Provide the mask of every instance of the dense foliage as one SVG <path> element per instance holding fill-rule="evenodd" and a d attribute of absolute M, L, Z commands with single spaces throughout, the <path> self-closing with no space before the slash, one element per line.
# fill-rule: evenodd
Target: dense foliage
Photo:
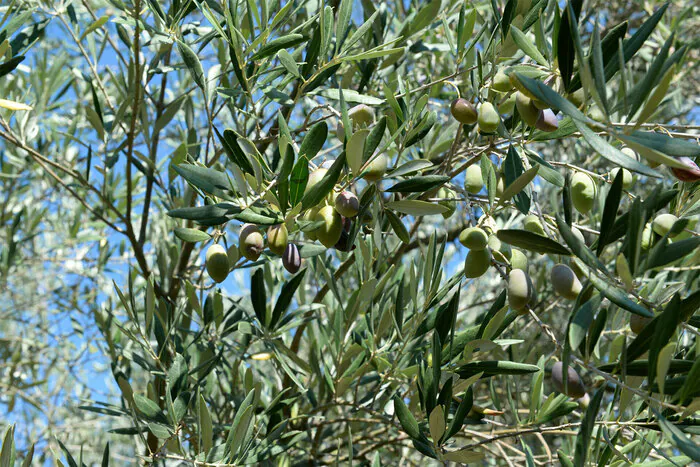
<path fill-rule="evenodd" d="M 0 465 L 267 465 L 469 463 L 492 465 L 689 465 L 700 460 L 700 331 L 700 234 L 698 42 L 700 7 L 693 2 L 568 0 L 394 1 L 350 0 L 80 0 L 66 1 L 12 0 L 0 6 L 0 423 L 4 432 Z"/>

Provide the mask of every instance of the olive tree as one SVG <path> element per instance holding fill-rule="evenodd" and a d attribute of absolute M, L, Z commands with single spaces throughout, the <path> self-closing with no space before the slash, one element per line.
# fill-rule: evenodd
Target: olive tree
<path fill-rule="evenodd" d="M 698 7 L 694 2 L 546 0 L 319 1 L 105 0 L 58 1 L 18 0 L 0 7 L 0 314 L 0 360 L 4 433 L 0 464 L 237 465 L 477 463 L 487 465 L 688 465 L 700 461 L 699 250 L 700 192 L 697 47 Z"/>

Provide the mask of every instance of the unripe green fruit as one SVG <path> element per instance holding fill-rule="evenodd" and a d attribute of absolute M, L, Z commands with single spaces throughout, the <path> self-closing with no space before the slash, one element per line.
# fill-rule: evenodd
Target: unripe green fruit
<path fill-rule="evenodd" d="M 459 238 L 460 243 L 472 251 L 478 251 L 485 250 L 488 243 L 488 235 L 484 230 L 478 227 L 470 227 L 465 229 L 460 233 Z"/>
<path fill-rule="evenodd" d="M 359 212 L 359 200 L 357 196 L 353 193 L 349 191 L 343 191 L 336 196 L 335 201 L 335 208 L 338 213 L 347 218 L 351 218 L 356 216 Z"/>
<path fill-rule="evenodd" d="M 332 206 L 324 206 L 317 212 L 315 219 L 317 221 L 322 221 L 325 223 L 315 232 L 318 239 L 325 247 L 329 248 L 333 247 L 338 242 L 343 228 L 343 224 L 341 216 L 335 210 Z"/>
<path fill-rule="evenodd" d="M 563 264 L 557 264 L 551 269 L 550 277 L 552 285 L 556 293 L 564 298 L 571 300 L 575 300 L 578 296 L 582 289 L 582 285 L 572 269 L 568 266 Z"/>
<path fill-rule="evenodd" d="M 567 369 L 566 388 L 564 387 L 565 383 L 563 372 L 563 362 L 556 362 L 553 366 L 551 376 L 553 385 L 556 391 L 576 399 L 583 397 L 586 393 L 585 388 L 578 373 L 569 365 Z"/>
<path fill-rule="evenodd" d="M 488 250 L 470 250 L 466 257 L 464 269 L 465 277 L 470 278 L 476 278 L 481 276 L 489 269 L 491 256 Z"/>
<path fill-rule="evenodd" d="M 642 233 L 641 244 L 641 248 L 645 250 L 650 249 L 653 245 L 655 241 L 654 234 L 651 224 L 647 224 L 644 229 Z"/>
<path fill-rule="evenodd" d="M 582 107 L 584 96 L 584 92 L 583 88 L 582 88 L 572 93 L 567 95 L 567 99 L 571 102 L 578 108 Z"/>
<path fill-rule="evenodd" d="M 267 240 L 269 249 L 274 253 L 278 255 L 282 255 L 287 247 L 288 233 L 287 228 L 285 224 L 281 224 L 277 225 L 268 227 L 267 236 Z"/>
<path fill-rule="evenodd" d="M 522 94 L 530 99 L 534 99 L 536 98 L 519 80 L 514 72 L 508 73 L 508 77 L 513 87 L 515 88 Z"/>
<path fill-rule="evenodd" d="M 308 210 L 302 215 L 301 220 L 308 222 L 315 222 L 315 219 L 320 207 L 315 207 Z M 305 231 L 304 233 L 305 237 L 311 241 L 317 240 L 316 231 Z"/>
<path fill-rule="evenodd" d="M 629 170 L 622 168 L 622 185 L 624 189 L 630 189 L 634 184 L 634 178 L 632 174 Z M 611 181 L 614 181 L 617 175 L 621 168 L 614 168 L 609 174 Z"/>
<path fill-rule="evenodd" d="M 512 269 L 519 269 L 527 272 L 528 262 L 526 255 L 518 249 L 512 249 L 511 257 L 510 262 Z"/>
<path fill-rule="evenodd" d="M 590 118 L 596 121 L 601 123 L 605 121 L 605 116 L 601 110 L 597 107 L 593 107 L 590 111 Z"/>
<path fill-rule="evenodd" d="M 370 107 L 364 104 L 360 104 L 352 108 L 348 111 L 348 118 L 353 122 L 353 127 L 357 128 L 361 128 L 366 127 L 374 123 L 375 119 L 375 115 L 374 110 Z"/>
<path fill-rule="evenodd" d="M 653 318 L 649 318 L 634 314 L 630 315 L 630 329 L 637 335 L 641 333 L 644 328 Z"/>
<path fill-rule="evenodd" d="M 549 108 L 549 105 L 545 102 L 535 98 L 532 99 L 533 104 L 536 108 L 540 110 L 544 110 Z"/>
<path fill-rule="evenodd" d="M 514 111 L 516 103 L 516 93 L 511 93 L 506 99 L 499 104 L 498 110 L 501 115 L 512 115 Z"/>
<path fill-rule="evenodd" d="M 328 171 L 328 168 L 320 167 L 310 173 L 304 193 L 308 192 L 316 185 L 322 180 Z"/>
<path fill-rule="evenodd" d="M 295 274 L 300 268 L 302 264 L 302 259 L 299 251 L 297 246 L 293 243 L 289 243 L 286 248 L 282 256 L 282 260 L 284 268 L 289 272 Z"/>
<path fill-rule="evenodd" d="M 456 120 L 462 124 L 471 125 L 476 123 L 478 116 L 477 112 L 472 103 L 463 98 L 458 98 L 453 100 L 450 107 L 451 114 Z"/>
<path fill-rule="evenodd" d="M 470 166 L 466 169 L 465 176 L 465 188 L 469 193 L 474 194 L 478 194 L 483 187 L 483 181 L 481 169 L 478 163 Z"/>
<path fill-rule="evenodd" d="M 454 201 L 443 200 L 438 202 L 438 204 L 447 208 L 448 210 L 442 213 L 443 218 L 446 219 L 450 218 L 454 214 L 456 210 L 456 202 Z M 455 198 L 455 194 L 450 190 L 443 187 L 438 190 L 437 196 L 438 198 L 445 199 Z"/>
<path fill-rule="evenodd" d="M 505 178 L 503 174 L 499 173 L 497 177 L 497 179 L 496 196 L 500 198 L 503 193 L 505 189 Z"/>
<path fill-rule="evenodd" d="M 509 77 L 502 71 L 504 70 L 500 70 L 494 75 L 491 88 L 495 90 L 501 92 L 508 92 L 512 90 L 513 86 L 510 81 Z"/>
<path fill-rule="evenodd" d="M 572 226 L 571 230 L 574 235 L 582 244 L 586 245 L 585 237 L 583 235 L 581 231 L 577 228 Z"/>
<path fill-rule="evenodd" d="M 252 261 L 256 261 L 258 259 L 264 248 L 264 239 L 257 226 L 252 224 L 244 224 L 241 228 L 239 235 L 239 251 L 243 256 Z"/>
<path fill-rule="evenodd" d="M 518 111 L 520 117 L 528 126 L 533 127 L 536 125 L 541 111 L 535 107 L 531 99 L 521 92 L 516 92 L 516 98 L 515 105 Z"/>
<path fill-rule="evenodd" d="M 500 123 L 500 116 L 494 107 L 490 102 L 484 102 L 480 107 L 478 111 L 478 118 L 477 120 L 480 133 L 495 133 L 497 130 Z"/>
<path fill-rule="evenodd" d="M 379 154 L 373 159 L 367 167 L 364 173 L 363 178 L 367 181 L 371 183 L 377 182 L 383 177 L 386 172 L 388 164 L 388 157 L 384 154 Z"/>
<path fill-rule="evenodd" d="M 580 213 L 585 214 L 591 210 L 595 202 L 597 191 L 597 187 L 593 179 L 588 174 L 581 172 L 576 172 L 571 179 L 571 193 L 573 205 Z"/>
<path fill-rule="evenodd" d="M 678 235 L 678 233 L 669 233 L 675 223 L 678 219 L 675 215 L 666 213 L 667 214 L 660 214 L 653 220 L 652 225 L 653 231 L 660 236 L 664 236 L 668 234 L 672 238 Z"/>
<path fill-rule="evenodd" d="M 533 214 L 528 214 L 525 218 L 523 222 L 523 226 L 526 231 L 542 236 L 546 236 L 546 234 L 542 224 L 537 216 Z"/>
<path fill-rule="evenodd" d="M 220 283 L 224 281 L 228 275 L 230 266 L 226 250 L 220 244 L 214 244 L 208 248 L 205 257 L 205 265 L 208 273 L 215 282 Z"/>
<path fill-rule="evenodd" d="M 509 244 L 500 241 L 496 235 L 491 235 L 488 240 L 488 245 L 497 260 L 501 262 L 506 262 L 510 260 L 512 256 L 512 249 Z"/>
<path fill-rule="evenodd" d="M 558 121 L 554 112 L 550 109 L 543 109 L 539 114 L 535 124 L 535 127 L 541 131 L 550 132 L 554 131 L 558 129 Z"/>
<path fill-rule="evenodd" d="M 507 291 L 508 297 L 508 302 L 511 309 L 518 311 L 525 309 L 525 308 L 532 298 L 534 293 L 534 287 L 528 274 L 524 271 L 520 269 L 512 269 L 509 275 Z"/>

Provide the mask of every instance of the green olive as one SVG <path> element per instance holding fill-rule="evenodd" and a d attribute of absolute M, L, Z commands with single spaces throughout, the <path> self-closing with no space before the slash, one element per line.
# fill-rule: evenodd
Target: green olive
<path fill-rule="evenodd" d="M 342 219 L 332 206 L 323 206 L 318 212 L 315 217 L 315 221 L 323 221 L 323 225 L 318 229 L 315 232 L 318 239 L 322 244 L 328 248 L 332 248 L 337 243 L 340 238 L 343 227 Z"/>
<path fill-rule="evenodd" d="M 513 87 L 508 76 L 504 73 L 502 69 L 499 69 L 497 73 L 494 76 L 492 82 L 492 89 L 501 92 L 507 92 L 512 91 Z"/>
<path fill-rule="evenodd" d="M 218 244 L 214 244 L 208 248 L 205 257 L 205 263 L 206 269 L 209 275 L 215 282 L 220 283 L 224 281 L 228 275 L 230 267 L 228 256 L 224 247 Z"/>
<path fill-rule="evenodd" d="M 654 244 L 656 239 L 655 240 L 654 232 L 651 224 L 647 224 L 643 230 L 642 234 L 641 243 L 641 247 L 643 250 L 647 250 L 651 248 Z"/>
<path fill-rule="evenodd" d="M 516 92 L 516 98 L 515 105 L 518 111 L 520 117 L 529 127 L 535 127 L 541 111 L 534 106 L 532 99 L 520 92 Z"/>
<path fill-rule="evenodd" d="M 571 179 L 571 194 L 573 204 L 577 211 L 584 214 L 590 211 L 593 207 L 596 199 L 597 191 L 597 186 L 591 176 L 583 172 L 576 172 Z"/>
<path fill-rule="evenodd" d="M 675 215 L 666 213 L 656 216 L 652 223 L 652 227 L 655 233 L 662 237 L 668 234 L 672 238 L 678 235 L 678 233 L 670 233 L 673 226 L 678 219 Z"/>
<path fill-rule="evenodd" d="M 546 236 L 546 234 L 542 224 L 538 216 L 534 214 L 530 214 L 525 217 L 523 222 L 523 226 L 526 231 L 542 236 Z"/>
<path fill-rule="evenodd" d="M 578 296 L 582 289 L 582 285 L 572 269 L 568 266 L 563 264 L 557 264 L 551 269 L 550 278 L 552 285 L 556 293 L 564 298 L 571 300 L 575 300 Z"/>
<path fill-rule="evenodd" d="M 348 110 L 348 116 L 352 123 L 354 128 L 363 128 L 371 125 L 375 120 L 375 115 L 374 110 L 370 107 L 364 104 L 360 104 Z"/>
<path fill-rule="evenodd" d="M 449 201 L 449 199 L 455 199 L 455 194 L 449 188 L 441 187 L 437 193 L 437 197 L 444 200 L 438 202 L 438 204 L 447 208 L 448 210 L 442 213 L 443 218 L 446 219 L 450 218 L 456 211 L 456 201 Z"/>
<path fill-rule="evenodd" d="M 328 169 L 323 167 L 319 167 L 310 173 L 304 193 L 308 192 L 316 185 L 322 180 L 328 171 Z"/>
<path fill-rule="evenodd" d="M 286 248 L 287 244 L 288 236 L 288 232 L 285 223 L 269 227 L 267 233 L 267 240 L 269 249 L 274 253 L 281 256 L 284 252 Z"/>
<path fill-rule="evenodd" d="M 477 123 L 478 121 L 479 132 L 488 134 L 497 132 L 500 122 L 500 116 L 494 107 L 490 102 L 483 102 L 478 110 L 478 116 Z"/>
<path fill-rule="evenodd" d="M 478 164 L 473 164 L 467 168 L 465 175 L 465 188 L 469 193 L 474 194 L 478 194 L 482 190 L 483 186 L 483 181 L 481 169 Z"/>
<path fill-rule="evenodd" d="M 631 172 L 626 169 L 615 168 L 611 170 L 609 175 L 611 182 L 615 179 L 620 170 L 622 170 L 622 185 L 624 189 L 630 189 L 634 184 L 634 178 Z"/>
<path fill-rule="evenodd" d="M 367 182 L 373 183 L 378 181 L 382 179 L 387 170 L 388 162 L 388 157 L 384 154 L 379 154 L 373 158 L 367 167 L 364 172 L 363 177 Z"/>
<path fill-rule="evenodd" d="M 464 269 L 465 277 L 470 278 L 476 278 L 482 276 L 489 269 L 491 256 L 488 250 L 470 250 L 466 257 Z"/>
<path fill-rule="evenodd" d="M 520 269 L 512 269 L 509 275 L 507 291 L 508 295 L 508 302 L 511 309 L 518 311 L 522 310 L 526 307 L 533 297 L 534 289 L 533 285 L 529 276 L 526 272 Z"/>
<path fill-rule="evenodd" d="M 460 233 L 459 238 L 460 243 L 472 251 L 480 251 L 486 249 L 488 242 L 488 235 L 484 230 L 478 227 L 470 227 L 465 229 Z"/>
<path fill-rule="evenodd" d="M 527 272 L 528 262 L 526 255 L 518 249 L 512 249 L 511 257 L 510 262 L 512 269 L 519 269 Z"/>

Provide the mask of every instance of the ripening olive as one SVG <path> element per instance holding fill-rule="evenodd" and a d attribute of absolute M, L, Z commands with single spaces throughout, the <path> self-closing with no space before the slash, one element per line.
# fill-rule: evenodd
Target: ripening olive
<path fill-rule="evenodd" d="M 357 196 L 353 193 L 349 191 L 343 191 L 336 196 L 335 201 L 335 208 L 338 213 L 347 218 L 351 218 L 356 216 L 359 212 L 359 200 Z"/>
<path fill-rule="evenodd" d="M 585 237 L 583 235 L 581 231 L 577 228 L 573 226 L 571 228 L 572 232 L 577 239 L 583 244 L 586 245 Z"/>
<path fill-rule="evenodd" d="M 516 94 L 516 99 L 515 104 L 520 117 L 528 126 L 533 127 L 535 126 L 542 111 L 536 108 L 530 98 L 524 94 L 518 91 Z"/>
<path fill-rule="evenodd" d="M 215 282 L 220 283 L 224 281 L 228 275 L 230 266 L 227 253 L 223 246 L 215 244 L 208 248 L 205 257 L 205 265 L 208 273 Z"/>
<path fill-rule="evenodd" d="M 379 181 L 384 175 L 387 169 L 388 163 L 388 157 L 384 154 L 379 154 L 372 159 L 367 167 L 364 172 L 363 177 L 367 182 L 373 183 Z"/>
<path fill-rule="evenodd" d="M 438 202 L 438 204 L 447 208 L 448 210 L 442 213 L 443 218 L 446 219 L 450 218 L 456 211 L 456 201 L 449 201 L 449 199 L 455 199 L 455 194 L 449 188 L 442 187 L 438 190 L 437 197 L 444 200 Z"/>
<path fill-rule="evenodd" d="M 285 269 L 290 273 L 295 274 L 300 268 L 302 264 L 302 259 L 299 251 L 297 246 L 293 243 L 289 243 L 286 248 L 282 256 L 282 262 Z"/>
<path fill-rule="evenodd" d="M 577 108 L 580 108 L 583 104 L 584 95 L 584 91 L 583 88 L 582 88 L 572 93 L 571 93 L 566 96 L 568 100 L 574 104 Z"/>
<path fill-rule="evenodd" d="M 584 214 L 590 211 L 594 205 L 597 193 L 597 187 L 593 179 L 587 174 L 583 172 L 576 172 L 571 179 L 571 194 L 573 204 L 577 211 Z"/>
<path fill-rule="evenodd" d="M 478 116 L 477 112 L 472 103 L 463 98 L 458 98 L 453 100 L 450 107 L 451 114 L 459 123 L 469 125 L 476 123 Z"/>
<path fill-rule="evenodd" d="M 285 224 L 278 224 L 280 225 L 269 226 L 267 233 L 267 241 L 269 249 L 274 253 L 278 255 L 282 255 L 285 250 L 287 245 L 288 233 L 287 228 Z"/>
<path fill-rule="evenodd" d="M 508 302 L 511 309 L 518 311 L 523 310 L 533 297 L 534 292 L 534 288 L 530 278 L 526 272 L 520 269 L 514 269 L 509 273 L 507 290 L 508 298 Z"/>
<path fill-rule="evenodd" d="M 653 220 L 652 225 L 653 231 L 660 236 L 664 236 L 668 234 L 672 238 L 678 235 L 678 233 L 670 233 L 673 226 L 678 219 L 675 215 L 666 213 L 667 214 L 660 214 Z"/>
<path fill-rule="evenodd" d="M 632 314 L 630 317 L 630 329 L 637 335 L 641 333 L 644 328 L 653 318 L 649 318 L 636 314 Z"/>
<path fill-rule="evenodd" d="M 473 164 L 466 169 L 465 176 L 465 182 L 464 186 L 467 191 L 472 194 L 478 194 L 483 187 L 483 181 L 481 169 L 478 164 Z"/>
<path fill-rule="evenodd" d="M 512 91 L 513 87 L 508 76 L 504 73 L 502 69 L 499 69 L 497 73 L 494 76 L 492 80 L 492 89 L 501 92 L 507 92 Z"/>
<path fill-rule="evenodd" d="M 264 242 L 263 237 L 255 224 L 243 224 L 239 233 L 239 250 L 242 255 L 251 261 L 255 261 L 258 259 L 264 248 Z"/>
<path fill-rule="evenodd" d="M 575 300 L 583 288 L 578 278 L 570 267 L 564 264 L 557 264 L 551 269 L 550 276 L 552 285 L 556 293 L 564 298 L 571 300 Z"/>
<path fill-rule="evenodd" d="M 485 249 L 488 244 L 488 235 L 484 230 L 478 227 L 470 227 L 465 229 L 460 233 L 459 238 L 460 243 L 472 251 L 480 251 Z"/>
<path fill-rule="evenodd" d="M 315 220 L 325 222 L 315 232 L 318 239 L 322 244 L 328 248 L 333 247 L 339 240 L 343 226 L 343 222 L 341 217 L 332 206 L 325 206 L 320 209 L 316 215 Z"/>
<path fill-rule="evenodd" d="M 634 178 L 632 174 L 629 170 L 622 168 L 622 185 L 624 189 L 629 189 L 633 186 L 634 182 Z M 609 175 L 611 180 L 613 182 L 620 170 L 620 168 L 615 168 L 611 170 Z"/>
<path fill-rule="evenodd" d="M 323 179 L 329 169 L 323 167 L 319 167 L 310 173 L 304 193 L 308 192 Z"/>
<path fill-rule="evenodd" d="M 478 125 L 480 133 L 495 133 L 497 130 L 500 123 L 500 116 L 494 107 L 490 102 L 483 102 L 478 110 Z"/>
<path fill-rule="evenodd" d="M 539 114 L 535 124 L 535 127 L 541 131 L 550 132 L 554 131 L 558 129 L 558 121 L 555 114 L 552 110 L 547 108 L 542 110 Z"/>
<path fill-rule="evenodd" d="M 476 278 L 481 276 L 489 269 L 491 256 L 488 250 L 470 250 L 466 257 L 464 269 L 465 277 L 470 278 Z"/>
<path fill-rule="evenodd" d="M 586 393 L 585 388 L 578 373 L 569 365 L 567 369 L 566 388 L 564 387 L 565 383 L 563 375 L 563 362 L 556 362 L 553 366 L 551 376 L 553 385 L 556 391 L 576 399 L 583 397 Z"/>
<path fill-rule="evenodd" d="M 528 214 L 523 221 L 523 226 L 526 231 L 542 236 L 546 236 L 546 234 L 542 224 L 538 216 L 534 214 Z"/>
<path fill-rule="evenodd" d="M 675 177 L 679 180 L 685 182 L 694 182 L 700 180 L 700 168 L 693 160 L 688 157 L 679 157 L 678 161 L 683 163 L 687 168 L 680 168 L 672 167 L 671 170 Z"/>
<path fill-rule="evenodd" d="M 512 249 L 510 261 L 511 267 L 513 269 L 519 269 L 527 272 L 528 262 L 526 255 L 518 249 Z"/>

